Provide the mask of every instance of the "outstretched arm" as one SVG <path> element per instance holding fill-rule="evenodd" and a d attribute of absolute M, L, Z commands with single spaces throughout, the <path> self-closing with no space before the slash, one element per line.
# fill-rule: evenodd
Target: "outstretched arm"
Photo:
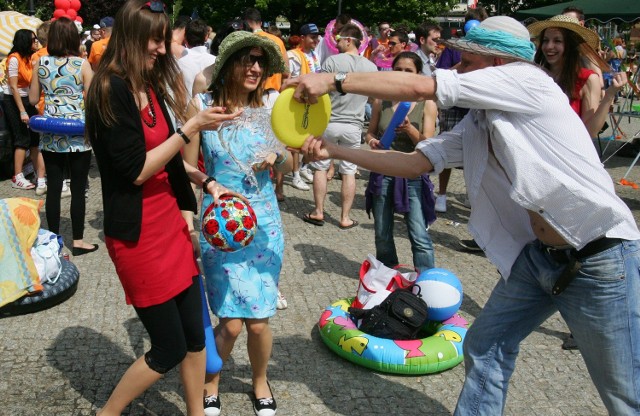
<path fill-rule="evenodd" d="M 409 178 L 415 178 L 424 173 L 431 172 L 434 168 L 429 159 L 419 152 L 406 153 L 387 150 L 374 150 L 352 149 L 336 145 L 326 141 L 321 137 L 316 137 L 310 136 L 304 143 L 301 150 L 305 157 L 308 161 L 313 161 L 329 159 L 336 159 L 345 160 L 356 164 L 366 169 L 387 175 Z"/>
<path fill-rule="evenodd" d="M 431 99 L 435 99 L 436 87 L 435 79 L 421 75 L 392 71 L 367 73 L 350 72 L 342 83 L 343 92 L 357 94 L 394 101 L 419 101 Z M 301 77 L 287 79 L 282 88 L 295 87 L 294 98 L 300 102 L 316 103 L 319 96 L 335 90 L 334 79 L 334 74 L 328 73 L 302 75 Z"/>

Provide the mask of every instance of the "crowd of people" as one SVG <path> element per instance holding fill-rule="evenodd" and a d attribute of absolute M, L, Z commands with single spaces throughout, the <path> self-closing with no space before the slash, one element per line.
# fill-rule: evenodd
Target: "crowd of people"
<path fill-rule="evenodd" d="M 313 192 L 314 208 L 300 219 L 313 226 L 324 226 L 327 186 L 336 168 L 342 180 L 339 230 L 349 230 L 360 225 L 350 216 L 360 168 L 370 170 L 365 209 L 373 214 L 376 257 L 390 268 L 400 264 L 393 238 L 394 213 L 403 214 L 417 272 L 436 266 L 437 254 L 428 228 L 446 208 L 446 189 L 451 169 L 462 168 L 471 210 L 469 230 L 474 239 L 461 243 L 467 248 L 484 251 L 502 275 L 464 342 L 466 377 L 455 414 L 501 414 L 521 341 L 557 310 L 563 315 L 607 410 L 613 414 L 638 414 L 640 407 L 640 390 L 628 380 L 640 380 L 640 351 L 633 339 L 640 329 L 639 291 L 640 235 L 630 210 L 619 198 L 590 141 L 602 128 L 610 107 L 629 79 L 616 62 L 627 60 L 624 42 L 615 39 L 613 51 L 604 51 L 596 33 L 584 26 L 584 17 L 577 8 L 527 27 L 506 16 L 489 17 L 482 8 L 471 9 L 465 18 L 478 23 L 462 37 L 448 37 L 439 25 L 427 22 L 411 31 L 380 22 L 376 37 L 349 15 L 338 15 L 324 34 L 316 22 L 305 22 L 286 40 L 276 27 L 264 27 L 259 10 L 248 8 L 242 17 L 226 23 L 215 33 L 204 20 L 181 17 L 171 23 L 162 1 L 128 0 L 114 17 L 103 17 L 91 30 L 81 34 L 67 17 L 44 23 L 38 31 L 18 30 L 7 63 L 4 107 L 16 146 L 12 187 L 45 196 L 48 229 L 59 234 L 62 197 L 70 188 L 74 257 L 97 251 L 98 245 L 84 241 L 85 194 L 92 151 L 100 171 L 106 246 L 126 296 L 149 335 L 152 347 L 126 371 L 98 415 L 117 415 L 168 371 L 180 366 L 188 415 L 218 416 L 221 412 L 220 373 L 207 375 L 198 257 L 201 261 L 208 303 L 218 322 L 213 334 L 222 361 L 227 361 L 244 326 L 252 375 L 254 412 L 259 416 L 275 415 L 278 407 L 266 373 L 274 342 L 268 319 L 289 305 L 278 288 L 285 242 L 278 204 L 285 200 L 284 177 L 292 173 L 291 187 Z M 282 88 L 295 87 L 295 100 L 310 104 L 328 92 L 332 105 L 330 121 L 322 137 L 309 137 L 301 149 L 275 149 L 255 163 L 253 149 L 263 145 L 267 136 L 257 118 L 245 117 L 230 143 L 225 128 L 249 114 L 269 115 Z M 250 202 L 261 222 L 253 244 L 239 252 L 222 252 L 211 247 L 197 227 L 196 213 L 217 202 L 226 193 Z M 31 115 L 85 122 L 85 136 L 53 131 L 39 134 L 28 128 Z M 380 142 L 401 102 L 409 103 L 409 113 L 396 130 L 389 151 Z M 35 170 L 35 185 L 21 172 L 28 150 Z M 440 175 L 437 193 L 429 177 Z M 241 166 L 251 164 L 251 179 Z M 196 192 L 204 194 L 198 211 Z"/>

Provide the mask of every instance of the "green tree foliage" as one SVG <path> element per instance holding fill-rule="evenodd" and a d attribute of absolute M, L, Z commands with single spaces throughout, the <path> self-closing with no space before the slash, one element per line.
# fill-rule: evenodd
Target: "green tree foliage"
<path fill-rule="evenodd" d="M 288 18 L 294 28 L 308 22 L 314 22 L 323 27 L 338 14 L 339 0 L 212 0 L 208 1 L 196 0 L 165 1 L 168 12 L 175 16 L 177 9 L 179 14 L 190 15 L 195 11 L 202 18 L 210 24 L 216 26 L 241 15 L 246 7 L 255 7 L 261 11 L 264 21 L 275 21 L 276 17 L 282 15 Z M 341 11 L 350 15 L 365 25 L 373 27 L 381 21 L 386 21 L 397 27 L 401 25 L 409 28 L 413 28 L 424 21 L 446 12 L 451 9 L 458 0 L 393 0 L 383 1 L 361 0 L 341 0 Z M 114 16 L 126 0 L 81 0 L 82 4 L 79 14 L 83 19 L 85 27 L 90 27 L 105 16 Z M 32 0 L 36 11 L 36 16 L 44 20 L 51 18 L 54 8 L 54 0 Z M 27 14 L 29 10 L 29 0 L 0 0 L 0 10 L 14 10 Z M 519 0 L 500 0 L 504 2 L 516 2 Z M 496 2 L 499 0 L 489 0 L 488 2 Z"/>
<path fill-rule="evenodd" d="M 533 8 L 542 7 L 567 1 L 568 0 L 480 0 L 479 5 L 484 7 L 489 11 L 494 10 L 495 14 L 506 15 L 512 15 L 519 10 L 525 10 Z"/>
<path fill-rule="evenodd" d="M 288 18 L 294 28 L 308 22 L 314 22 L 320 26 L 324 26 L 338 14 L 338 0 L 257 0 L 253 1 L 237 0 L 223 2 L 219 0 L 204 2 L 200 0 L 182 0 L 183 6 L 182 14 L 190 14 L 195 8 L 200 17 L 215 26 L 242 15 L 242 11 L 248 7 L 254 7 L 260 10 L 264 21 L 274 21 L 277 16 L 282 15 Z M 374 27 L 378 22 L 386 21 L 395 25 L 403 23 L 409 27 L 414 27 L 426 20 L 439 14 L 448 11 L 457 2 L 453 0 L 394 0 L 382 1 L 360 0 L 342 0 L 341 11 L 350 15 L 365 25 Z"/>

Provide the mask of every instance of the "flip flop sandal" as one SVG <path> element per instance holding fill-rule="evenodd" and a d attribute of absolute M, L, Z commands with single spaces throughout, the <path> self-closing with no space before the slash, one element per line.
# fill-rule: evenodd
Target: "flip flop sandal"
<path fill-rule="evenodd" d="M 347 230 L 355 227 L 359 225 L 359 222 L 355 220 L 352 220 L 352 224 L 345 226 L 339 225 L 339 228 L 342 230 Z"/>
<path fill-rule="evenodd" d="M 305 214 L 301 217 L 303 221 L 304 221 L 313 225 L 318 226 L 323 226 L 325 221 L 322 219 L 311 218 L 310 213 L 307 214 Z"/>

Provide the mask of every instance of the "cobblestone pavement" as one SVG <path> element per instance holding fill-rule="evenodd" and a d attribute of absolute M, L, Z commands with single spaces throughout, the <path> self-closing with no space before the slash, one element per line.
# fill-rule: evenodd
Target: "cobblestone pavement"
<path fill-rule="evenodd" d="M 365 173 L 358 181 L 353 217 L 362 225 L 350 230 L 339 230 L 340 179 L 329 182 L 325 227 L 317 227 L 303 222 L 299 217 L 312 209 L 312 194 L 286 186 L 282 212 L 286 235 L 286 249 L 281 288 L 288 300 L 289 308 L 280 312 L 271 320 L 274 336 L 273 354 L 269 368 L 269 377 L 282 415 L 448 415 L 453 411 L 464 377 L 463 364 L 443 373 L 421 376 L 399 376 L 376 373 L 341 359 L 322 344 L 316 324 L 323 309 L 332 301 L 355 294 L 359 267 L 368 253 L 374 253 L 373 222 L 364 212 Z M 122 290 L 104 244 L 100 182 L 95 164 L 91 169 L 85 241 L 101 243 L 99 252 L 72 259 L 82 273 L 77 293 L 63 304 L 35 314 L 0 319 L 0 416 L 63 415 L 92 415 L 104 402 L 127 367 L 149 347 L 149 341 L 132 308 L 125 304 Z M 505 410 L 506 415 L 602 415 L 606 413 L 578 351 L 564 351 L 560 347 L 569 330 L 556 313 L 522 343 Z M 470 211 L 460 202 L 465 192 L 461 171 L 454 170 L 449 188 L 448 211 L 432 225 L 431 234 L 435 244 L 437 266 L 452 270 L 463 282 L 464 296 L 461 313 L 471 321 L 477 316 L 499 276 L 483 255 L 461 251 L 457 243 L 459 238 L 469 238 L 465 225 Z M 250 368 L 246 351 L 246 338 L 243 334 L 224 370 L 221 385 L 221 397 L 224 415 L 253 415 L 249 394 L 252 390 Z M 173 370 L 131 405 L 125 415 L 186 415 L 178 371 Z M 398 217 L 394 228 L 401 263 L 411 264 L 410 247 L 403 221 Z M 638 190 L 616 184 L 616 189 L 638 218 L 640 207 Z M 622 176 L 633 159 L 614 157 L 605 165 L 616 182 Z M 10 181 L 0 182 L 0 197 L 24 196 L 35 197 L 32 192 L 11 190 Z M 62 233 L 66 241 L 71 241 L 68 198 L 63 203 Z M 640 166 L 632 170 L 629 179 L 640 182 Z"/>

